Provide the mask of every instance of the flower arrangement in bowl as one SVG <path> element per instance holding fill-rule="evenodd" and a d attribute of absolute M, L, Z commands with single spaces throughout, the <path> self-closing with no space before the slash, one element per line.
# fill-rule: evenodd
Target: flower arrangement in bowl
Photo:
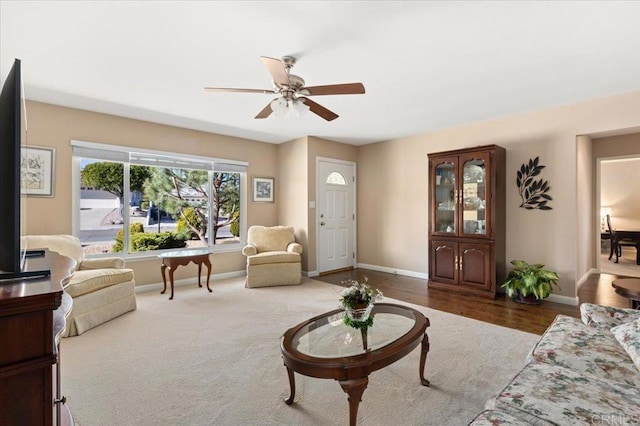
<path fill-rule="evenodd" d="M 362 282 L 355 280 L 348 280 L 341 283 L 349 286 L 341 292 L 340 305 L 345 311 L 345 315 L 343 321 L 346 325 L 359 329 L 369 327 L 373 325 L 373 316 L 371 312 L 376 301 L 380 300 L 383 296 L 382 292 L 369 286 L 367 277 L 365 276 Z"/>

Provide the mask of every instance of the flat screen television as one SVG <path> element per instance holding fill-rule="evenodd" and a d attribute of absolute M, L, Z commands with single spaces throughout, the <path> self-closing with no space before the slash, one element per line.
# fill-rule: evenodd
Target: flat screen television
<path fill-rule="evenodd" d="M 21 157 L 22 135 L 22 97 L 21 64 L 20 59 L 16 59 L 3 85 L 0 95 L 0 280 L 10 280 L 34 277 L 47 276 L 49 271 L 25 271 L 23 267 L 26 256 L 30 255 L 39 255 L 42 251 L 35 251 L 31 253 L 21 248 Z"/>

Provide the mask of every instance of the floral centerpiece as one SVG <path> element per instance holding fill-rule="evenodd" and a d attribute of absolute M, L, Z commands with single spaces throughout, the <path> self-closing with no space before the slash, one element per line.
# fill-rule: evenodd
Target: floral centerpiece
<path fill-rule="evenodd" d="M 342 285 L 349 285 L 341 292 L 340 303 L 341 307 L 345 310 L 345 315 L 343 321 L 346 325 L 360 329 L 373 326 L 373 315 L 371 315 L 371 311 L 376 301 L 380 300 L 383 296 L 382 292 L 369 286 L 367 277 L 364 277 L 363 282 L 352 280 L 343 281 Z"/>

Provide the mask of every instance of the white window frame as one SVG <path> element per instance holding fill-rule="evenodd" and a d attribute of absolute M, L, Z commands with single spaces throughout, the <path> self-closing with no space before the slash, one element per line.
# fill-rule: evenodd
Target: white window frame
<path fill-rule="evenodd" d="M 80 196 L 81 192 L 80 171 L 82 158 L 94 158 L 98 156 L 83 157 L 79 152 L 102 152 L 106 153 L 106 158 L 95 158 L 107 161 L 118 161 L 124 163 L 124 172 L 125 178 L 129 175 L 130 160 L 123 161 L 124 157 L 128 158 L 133 155 L 140 154 L 145 154 L 152 157 L 163 157 L 211 165 L 211 172 L 235 172 L 240 173 L 240 234 L 238 243 L 217 245 L 210 243 L 207 248 L 213 252 L 231 252 L 240 251 L 246 243 L 247 210 L 248 206 L 247 197 L 247 172 L 248 162 L 201 156 L 172 152 L 160 151 L 75 140 L 71 140 L 72 153 L 72 229 L 73 235 L 80 236 Z M 170 251 L 172 249 L 134 253 L 123 252 L 116 254 L 120 257 L 133 260 L 140 259 L 156 258 L 159 253 Z M 87 255 L 88 258 L 111 257 L 114 253 Z M 124 218 L 123 229 L 129 229 L 129 215 L 125 213 Z M 124 187 L 125 199 L 129 199 L 129 186 Z M 212 231 L 213 227 L 209 226 L 207 231 L 209 235 L 209 241 L 212 241 Z M 109 160 L 108 155 L 121 158 L 118 160 Z M 213 174 L 209 173 L 209 183 L 211 184 Z M 162 167 L 162 165 L 156 165 L 151 167 Z M 129 209 L 129 205 L 125 205 L 125 209 Z"/>

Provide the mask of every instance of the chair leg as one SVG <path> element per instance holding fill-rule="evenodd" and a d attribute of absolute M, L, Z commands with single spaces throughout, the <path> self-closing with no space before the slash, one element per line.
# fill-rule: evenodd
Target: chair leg
<path fill-rule="evenodd" d="M 610 254 L 608 258 L 608 260 L 611 260 L 612 257 L 614 252 L 614 242 L 611 238 L 610 243 Z"/>

